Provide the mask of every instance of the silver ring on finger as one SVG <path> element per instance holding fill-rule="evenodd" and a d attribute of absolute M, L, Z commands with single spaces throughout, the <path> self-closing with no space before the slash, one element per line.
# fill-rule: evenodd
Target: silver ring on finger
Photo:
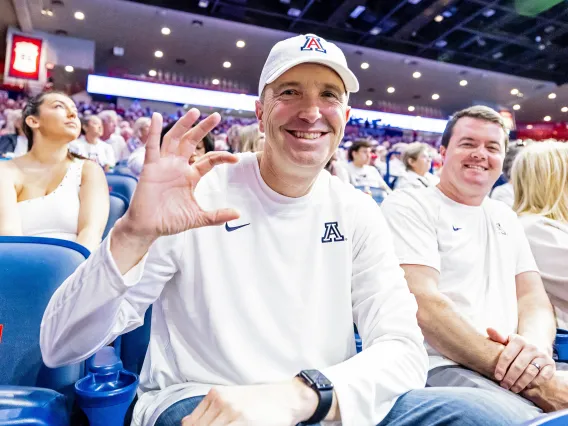
<path fill-rule="evenodd" d="M 535 361 L 534 361 L 530 363 L 532 364 L 530 365 L 532 365 L 538 369 L 539 371 L 541 370 L 541 366 Z"/>

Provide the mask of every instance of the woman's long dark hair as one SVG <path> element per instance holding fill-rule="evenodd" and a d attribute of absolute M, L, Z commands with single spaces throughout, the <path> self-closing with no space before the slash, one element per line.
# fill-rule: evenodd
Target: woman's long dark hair
<path fill-rule="evenodd" d="M 28 152 L 32 149 L 33 143 L 33 131 L 30 126 L 26 122 L 27 116 L 39 116 L 39 108 L 43 103 L 47 95 L 54 94 L 58 94 L 69 98 L 70 99 L 68 95 L 62 92 L 58 91 L 49 91 L 47 92 L 43 92 L 29 99 L 22 113 L 22 130 L 28 141 Z M 81 156 L 70 152 L 67 153 L 70 158 L 74 158 L 85 159 Z"/>

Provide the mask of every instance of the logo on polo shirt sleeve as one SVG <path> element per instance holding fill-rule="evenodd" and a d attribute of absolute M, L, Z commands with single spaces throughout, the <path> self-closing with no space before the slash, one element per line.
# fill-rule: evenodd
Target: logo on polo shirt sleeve
<path fill-rule="evenodd" d="M 312 35 L 307 35 L 305 44 L 301 47 L 301 51 L 316 51 L 322 53 L 326 53 L 326 49 L 324 49 L 322 42 L 320 38 Z"/>

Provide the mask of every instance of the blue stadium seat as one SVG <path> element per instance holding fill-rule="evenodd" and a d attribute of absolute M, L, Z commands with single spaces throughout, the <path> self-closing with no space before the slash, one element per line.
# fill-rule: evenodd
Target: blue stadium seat
<path fill-rule="evenodd" d="M 129 201 L 130 201 L 135 190 L 138 180 L 134 177 L 132 175 L 128 175 L 116 173 L 106 173 L 107 182 L 109 187 L 109 192 L 117 193 L 123 195 Z"/>
<path fill-rule="evenodd" d="M 109 215 L 105 229 L 103 235 L 103 240 L 107 236 L 117 220 L 124 215 L 127 210 L 129 206 L 129 200 L 123 194 L 111 192 L 110 195 L 110 204 Z"/>
<path fill-rule="evenodd" d="M 524 423 L 520 426 L 564 426 L 568 425 L 568 410 L 562 410 L 549 414 L 540 416 L 530 421 Z"/>
<path fill-rule="evenodd" d="M 359 186 L 355 186 L 355 188 L 361 191 L 370 193 L 370 194 L 377 204 L 380 205 L 384 200 L 387 194 L 385 193 L 387 192 L 380 188 L 369 187 Z"/>
<path fill-rule="evenodd" d="M 0 425 L 9 425 L 15 408 L 25 400 L 25 404 L 19 416 L 28 416 L 27 420 L 20 418 L 18 424 L 66 424 L 57 422 L 48 423 L 49 417 L 62 418 L 61 410 L 65 405 L 65 397 L 69 409 L 72 402 L 75 382 L 84 375 L 84 363 L 53 369 L 47 367 L 43 364 L 39 344 L 40 325 L 44 311 L 52 295 L 59 286 L 89 255 L 89 251 L 81 245 L 68 241 L 37 237 L 0 237 L 0 322 L 2 330 L 0 336 L 0 401 L 9 402 L 0 404 Z M 14 386 L 21 387 L 18 392 L 14 392 Z"/>

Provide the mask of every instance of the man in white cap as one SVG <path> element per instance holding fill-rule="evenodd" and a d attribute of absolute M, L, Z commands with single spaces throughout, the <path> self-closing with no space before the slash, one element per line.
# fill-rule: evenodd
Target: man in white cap
<path fill-rule="evenodd" d="M 187 164 L 197 142 L 221 120 L 215 113 L 192 128 L 200 112 L 191 109 L 166 136 L 159 152 L 160 115 L 153 116 L 143 172 L 129 209 L 97 251 L 56 291 L 44 315 L 40 341 L 45 364 L 52 367 L 84 360 L 120 335 L 142 325 L 146 309 L 153 303 L 151 339 L 141 375 L 139 398 L 133 417 L 134 425 L 277 425 L 316 424 L 323 421 L 337 421 L 345 426 L 384 425 L 454 425 L 511 424 L 505 408 L 496 413 L 482 390 L 424 390 L 428 362 L 416 316 L 417 307 L 396 260 L 387 226 L 374 200 L 322 171 L 342 139 L 349 112 L 348 93 L 358 91 L 358 83 L 339 47 L 314 35 L 302 35 L 279 42 L 271 51 L 261 75 L 256 112 L 266 139 L 265 152 L 236 155 L 220 152 L 208 153 L 191 166 Z M 365 349 L 356 355 L 352 323 L 357 325 Z"/>

